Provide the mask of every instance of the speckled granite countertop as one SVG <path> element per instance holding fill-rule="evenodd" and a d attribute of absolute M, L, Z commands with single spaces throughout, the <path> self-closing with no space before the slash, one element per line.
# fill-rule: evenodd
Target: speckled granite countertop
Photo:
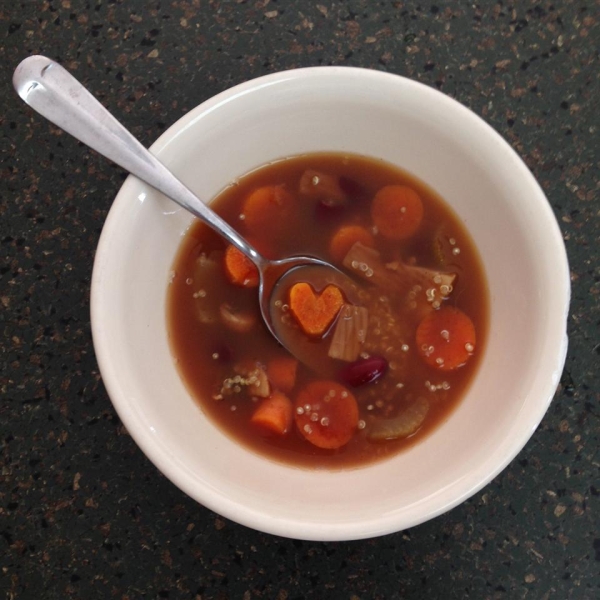
<path fill-rule="evenodd" d="M 592 0 L 424 3 L 355 0 L 316 3 L 278 0 L 130 0 L 4 1 L 0 8 L 2 88 L 2 167 L 0 217 L 1 270 L 0 405 L 0 592 L 3 598 L 149 598 L 406 599 L 411 598 L 536 599 L 596 599 L 600 597 L 599 454 L 600 256 L 598 119 L 600 19 L 599 2 Z M 121 425 L 103 387 L 91 343 L 88 303 L 92 261 L 103 221 L 125 174 L 36 116 L 16 97 L 8 81 L 19 60 L 34 52 L 54 57 L 74 72 L 147 145 L 189 109 L 223 89 L 259 75 L 293 67 L 332 64 L 361 66 L 407 75 L 457 98 L 494 126 L 524 158 L 546 192 L 563 231 L 571 264 L 573 299 L 569 323 L 570 349 L 559 391 L 543 423 L 518 458 L 486 488 L 452 512 L 413 529 L 378 539 L 347 543 L 314 543 L 275 538 L 229 522 L 187 498 L 149 463 Z"/>

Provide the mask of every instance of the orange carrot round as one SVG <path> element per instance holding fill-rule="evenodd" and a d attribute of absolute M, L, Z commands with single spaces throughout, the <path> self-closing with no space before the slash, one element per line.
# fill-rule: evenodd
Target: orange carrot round
<path fill-rule="evenodd" d="M 476 337 L 475 328 L 471 319 L 459 309 L 451 306 L 445 306 L 427 315 L 417 327 L 416 336 L 417 349 L 423 360 L 429 365 L 445 371 L 453 370 L 465 364 L 475 351 Z"/>
<path fill-rule="evenodd" d="M 371 216 L 375 225 L 383 237 L 392 240 L 400 240 L 408 238 L 416 232 L 421 223 L 423 216 L 423 205 L 420 197 L 413 189 L 400 185 L 390 185 L 379 190 L 373 200 L 371 207 Z"/>
<path fill-rule="evenodd" d="M 358 405 L 352 393 L 343 386 L 335 382 L 327 381 L 314 381 L 306 386 L 297 396 L 294 407 L 295 422 L 302 435 L 310 442 L 319 448 L 328 449 L 334 449 L 339 448 L 347 444 L 356 432 L 358 427 L 359 417 Z"/>
<path fill-rule="evenodd" d="M 371 233 L 363 227 L 358 225 L 345 225 L 338 229 L 331 239 L 329 247 L 330 253 L 334 261 L 341 262 L 347 254 L 350 249 L 355 243 L 359 242 L 364 246 L 374 248 L 374 239 Z"/>
<path fill-rule="evenodd" d="M 294 209 L 294 198 L 282 185 L 267 185 L 259 188 L 250 193 L 245 200 L 242 211 L 243 219 L 245 226 L 251 233 L 256 234 L 263 235 L 267 232 L 273 235 L 273 222 L 281 221 L 286 222 L 289 220 Z"/>
<path fill-rule="evenodd" d="M 251 423 L 257 427 L 265 433 L 270 434 L 284 435 L 289 431 L 293 420 L 293 410 L 291 400 L 281 392 L 275 391 L 270 396 L 262 401 L 250 419 Z"/>
<path fill-rule="evenodd" d="M 298 362 L 295 358 L 284 356 L 277 356 L 268 361 L 267 366 L 267 375 L 273 387 L 285 393 L 290 393 L 295 385 Z"/>
<path fill-rule="evenodd" d="M 245 287 L 256 287 L 259 283 L 259 273 L 252 261 L 233 245 L 229 245 L 226 249 L 224 257 L 225 263 L 225 270 L 229 280 L 234 284 Z"/>
<path fill-rule="evenodd" d="M 290 311 L 306 335 L 318 337 L 325 333 L 336 317 L 344 302 L 343 294 L 338 287 L 332 284 L 328 285 L 320 294 L 316 294 L 312 287 L 307 283 L 301 282 L 293 285 L 289 292 L 289 303 Z"/>

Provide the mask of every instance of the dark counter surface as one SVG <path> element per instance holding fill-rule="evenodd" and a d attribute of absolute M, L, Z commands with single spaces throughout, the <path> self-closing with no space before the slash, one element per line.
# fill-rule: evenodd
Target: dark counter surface
<path fill-rule="evenodd" d="M 30 598 L 144 598 L 411 599 L 415 598 L 532 599 L 596 599 L 600 597 L 600 458 L 599 449 L 600 263 L 599 184 L 600 10 L 595 0 L 424 3 L 398 2 L 203 1 L 34 0 L 2 3 L 0 8 L 2 88 L 2 169 L 0 213 L 0 298 L 2 335 L 0 339 L 0 592 L 7 600 Z M 455 97 L 497 129 L 523 157 L 545 190 L 564 235 L 570 261 L 573 292 L 569 322 L 570 350 L 555 400 L 530 442 L 508 468 L 478 494 L 451 512 L 421 526 L 377 539 L 344 543 L 299 542 L 255 532 L 218 516 L 186 497 L 145 458 L 119 421 L 101 382 L 90 337 L 89 288 L 94 254 L 102 223 L 125 174 L 43 120 L 20 101 L 8 82 L 20 59 L 38 52 L 61 61 L 147 145 L 188 110 L 227 87 L 260 75 L 299 66 L 338 64 L 366 67 L 406 75 Z"/>

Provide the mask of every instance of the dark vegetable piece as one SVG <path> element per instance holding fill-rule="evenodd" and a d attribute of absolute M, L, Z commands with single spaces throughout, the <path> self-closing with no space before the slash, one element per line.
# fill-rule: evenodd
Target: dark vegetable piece
<path fill-rule="evenodd" d="M 446 224 L 442 224 L 438 226 L 431 242 L 431 249 L 433 257 L 436 263 L 442 267 L 448 267 L 452 254 L 452 245 L 450 244 L 449 237 L 446 232 Z"/>
<path fill-rule="evenodd" d="M 386 372 L 388 368 L 388 362 L 383 356 L 371 356 L 371 357 L 359 359 L 349 364 L 339 372 L 340 379 L 345 383 L 353 387 L 358 387 L 368 383 L 373 383 L 382 377 Z"/>
<path fill-rule="evenodd" d="M 307 169 L 303 174 L 300 181 L 300 192 L 307 197 L 312 198 L 327 206 L 343 206 L 347 201 L 346 195 L 341 189 L 337 178 L 333 176 L 323 172 L 311 169 Z"/>
<path fill-rule="evenodd" d="M 459 231 L 451 224 L 443 221 L 436 229 L 430 241 L 430 250 L 435 263 L 446 270 L 455 270 L 459 272 L 463 270 L 459 257 L 460 253 L 460 242 L 463 238 Z M 425 244 L 422 250 L 427 251 L 427 247 Z"/>
<path fill-rule="evenodd" d="M 340 188 L 347 196 L 351 201 L 363 200 L 367 197 L 367 193 L 364 187 L 354 179 L 342 175 L 339 179 L 339 184 Z"/>

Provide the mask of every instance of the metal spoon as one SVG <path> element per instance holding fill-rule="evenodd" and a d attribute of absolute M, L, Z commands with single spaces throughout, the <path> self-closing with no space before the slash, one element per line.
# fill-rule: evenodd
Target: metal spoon
<path fill-rule="evenodd" d="M 34 55 L 27 58 L 18 65 L 13 76 L 13 85 L 20 97 L 30 106 L 54 124 L 158 190 L 206 223 L 252 260 L 260 273 L 259 294 L 259 305 L 265 324 L 276 339 L 301 361 L 314 366 L 321 362 L 323 352 L 316 352 L 315 344 L 303 341 L 297 336 L 288 336 L 289 328 L 281 327 L 280 312 L 274 305 L 277 291 L 300 279 L 312 281 L 319 270 L 319 280 L 335 283 L 351 296 L 357 287 L 347 276 L 326 261 L 310 256 L 294 256 L 279 260 L 267 260 L 227 223 L 215 213 L 178 179 L 102 106 L 85 87 L 56 62 L 43 56 Z"/>

